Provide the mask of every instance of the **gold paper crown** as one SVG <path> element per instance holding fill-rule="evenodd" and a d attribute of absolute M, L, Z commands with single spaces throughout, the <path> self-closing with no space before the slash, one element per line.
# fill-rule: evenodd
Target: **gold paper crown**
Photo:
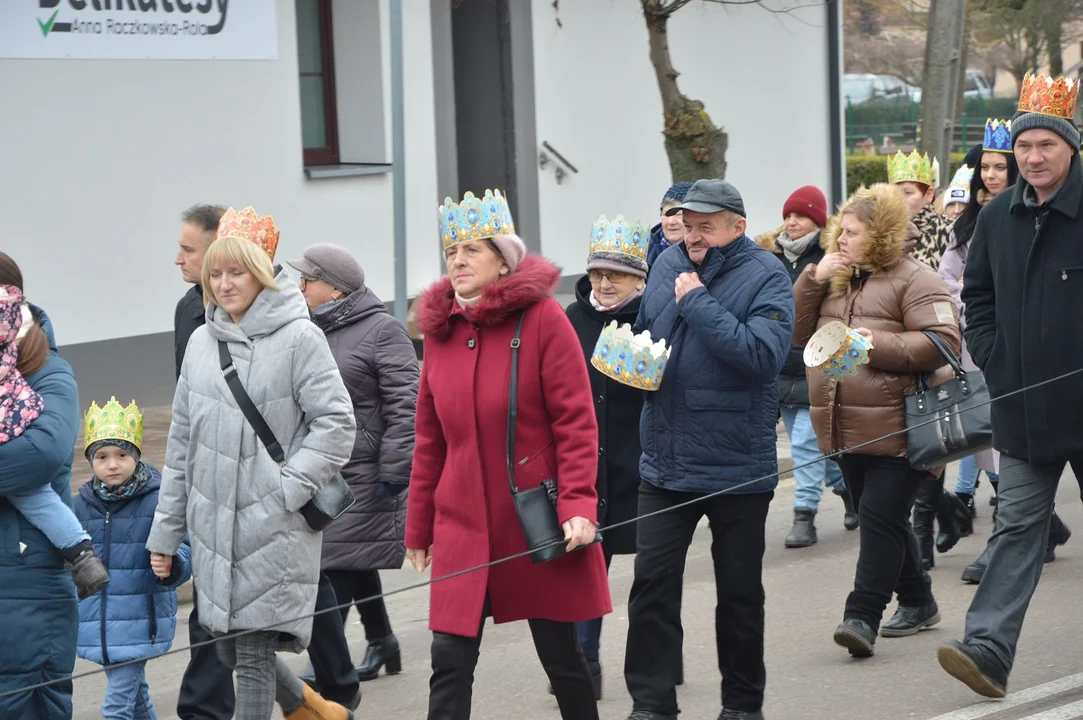
<path fill-rule="evenodd" d="M 900 151 L 888 161 L 889 182 L 893 184 L 904 182 L 913 182 L 920 183 L 933 187 L 939 187 L 939 164 L 936 158 L 930 159 L 928 154 L 921 155 L 915 150 L 909 155 L 905 155 Z"/>
<path fill-rule="evenodd" d="M 638 218 L 631 222 L 626 221 L 623 215 L 617 215 L 612 221 L 603 214 L 593 225 L 589 250 L 590 256 L 624 256 L 645 273 L 647 269 L 647 256 L 650 233 L 645 224 Z"/>
<path fill-rule="evenodd" d="M 235 237 L 247 240 L 256 244 L 264 251 L 273 262 L 279 241 L 280 233 L 275 227 L 272 215 L 259 216 L 251 205 L 238 212 L 231 207 L 223 214 L 218 227 L 216 239 Z"/>
<path fill-rule="evenodd" d="M 602 328 L 590 363 L 601 373 L 623 384 L 649 391 L 655 391 L 659 389 L 670 352 L 664 339 L 652 342 L 649 330 L 633 336 L 630 323 L 619 326 L 615 320 Z"/>
<path fill-rule="evenodd" d="M 97 442 L 103 440 L 122 440 L 130 443 L 142 451 L 143 429 L 143 414 L 133 400 L 127 408 L 123 408 L 114 397 L 101 408 L 93 401 L 85 416 L 85 442 L 84 451 Z"/>
<path fill-rule="evenodd" d="M 515 234 L 515 229 L 507 199 L 497 190 L 486 190 L 484 196 L 479 199 L 471 192 L 466 192 L 461 203 L 455 203 L 450 197 L 446 197 L 443 205 L 438 208 L 439 227 L 444 249 L 472 241 L 489 239 L 498 235 Z"/>
<path fill-rule="evenodd" d="M 1018 110 L 1022 112 L 1030 112 L 1073 121 L 1077 100 L 1079 84 L 1062 76 L 1054 79 L 1042 74 L 1027 73 L 1022 81 Z"/>

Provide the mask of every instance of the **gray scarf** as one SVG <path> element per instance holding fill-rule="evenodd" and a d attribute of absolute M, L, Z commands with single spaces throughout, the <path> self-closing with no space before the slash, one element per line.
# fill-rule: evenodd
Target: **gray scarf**
<path fill-rule="evenodd" d="M 794 263 L 804 256 L 809 249 L 817 240 L 819 236 L 820 230 L 816 229 L 802 238 L 795 240 L 790 238 L 786 232 L 782 231 L 777 238 L 777 243 L 783 250 L 785 256 L 789 262 Z"/>

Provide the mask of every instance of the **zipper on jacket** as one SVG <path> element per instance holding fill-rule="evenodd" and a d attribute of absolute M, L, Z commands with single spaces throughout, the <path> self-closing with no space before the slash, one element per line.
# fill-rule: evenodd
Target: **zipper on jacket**
<path fill-rule="evenodd" d="M 1048 210 L 1039 210 L 1034 214 L 1035 226 L 1035 238 L 1040 232 L 1043 224 L 1048 214 Z"/>
<path fill-rule="evenodd" d="M 153 591 L 147 593 L 149 617 L 149 630 L 151 647 L 156 644 L 158 625 L 156 613 L 155 592 Z"/>
<path fill-rule="evenodd" d="M 361 428 L 361 434 L 365 439 L 370 448 L 373 452 L 378 452 L 378 448 L 372 437 L 365 428 Z"/>
<path fill-rule="evenodd" d="M 1061 280 L 1064 281 L 1068 279 L 1069 273 L 1083 272 L 1083 267 L 1079 266 L 1074 267 L 1061 268 Z"/>
<path fill-rule="evenodd" d="M 106 629 L 108 591 L 108 584 L 101 591 L 101 611 L 100 630 L 103 659 L 103 665 L 107 667 L 110 663 L 107 645 Z M 107 510 L 105 517 L 105 536 L 102 561 L 108 571 L 110 564 L 111 526 L 111 511 Z"/>

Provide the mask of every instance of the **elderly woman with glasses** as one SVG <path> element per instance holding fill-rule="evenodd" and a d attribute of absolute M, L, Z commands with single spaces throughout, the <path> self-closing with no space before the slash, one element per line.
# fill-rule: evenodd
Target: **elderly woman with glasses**
<path fill-rule="evenodd" d="M 593 226 L 585 276 L 575 285 L 576 301 L 567 307 L 566 313 L 580 341 L 588 370 L 598 428 L 599 459 L 596 483 L 599 524 L 604 527 L 635 519 L 637 513 L 640 455 L 639 422 L 645 391 L 618 383 L 591 366 L 590 360 L 603 327 L 611 322 L 635 324 L 645 286 L 649 232 L 639 219 L 629 224 L 621 215 L 611 221 L 603 215 Z M 579 641 L 591 671 L 597 698 L 602 697 L 602 673 L 599 659 L 602 618 L 578 623 Z M 603 548 L 607 569 L 614 555 L 636 553 L 636 525 L 632 523 L 604 533 Z"/>

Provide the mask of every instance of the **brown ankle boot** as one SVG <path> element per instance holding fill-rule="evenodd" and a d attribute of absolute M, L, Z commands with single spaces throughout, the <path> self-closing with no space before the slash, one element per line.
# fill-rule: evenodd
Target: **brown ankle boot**
<path fill-rule="evenodd" d="M 353 720 L 353 714 L 343 706 L 325 699 L 308 686 L 303 685 L 303 703 L 301 707 L 286 716 L 286 720 Z"/>

